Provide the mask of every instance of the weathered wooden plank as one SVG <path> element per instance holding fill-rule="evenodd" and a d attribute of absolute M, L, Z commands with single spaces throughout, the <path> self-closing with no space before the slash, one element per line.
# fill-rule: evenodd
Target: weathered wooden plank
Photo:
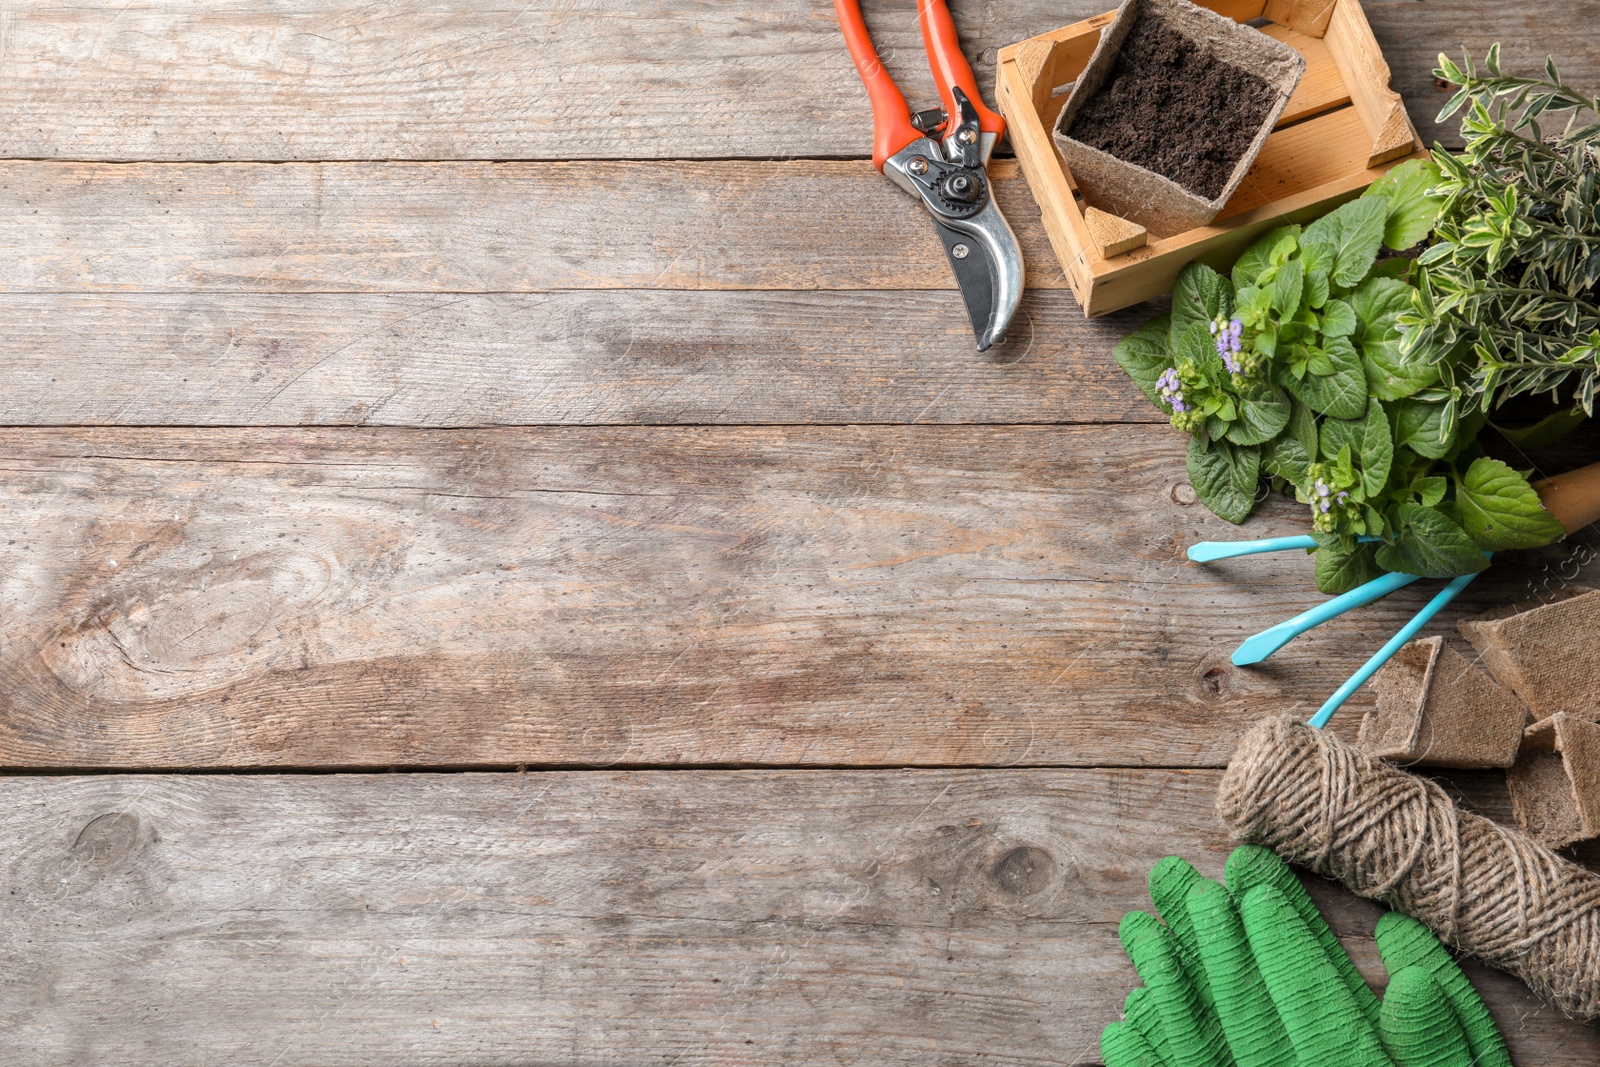
<path fill-rule="evenodd" d="M 1303 507 L 1279 498 L 1239 532 L 1195 504 L 1177 435 L 1165 427 L 913 427 L 569 428 L 488 430 L 11 430 L 0 432 L 0 581 L 7 612 L 0 651 L 0 766 L 147 767 L 629 765 L 1221 765 L 1242 729 L 1264 711 L 1317 704 L 1430 595 L 1427 583 L 1317 629 L 1260 669 L 1235 669 L 1226 657 L 1240 638 L 1305 608 L 1314 596 L 1305 557 L 1259 557 L 1203 568 L 1182 561 L 1183 546 L 1201 538 L 1291 532 L 1304 525 Z M 1595 556 L 1562 547 L 1504 557 L 1451 611 L 1471 612 L 1522 595 L 1540 565 L 1571 564 L 1556 581 L 1597 575 Z M 1365 697 L 1340 717 L 1353 726 Z"/>
<path fill-rule="evenodd" d="M 821 1064 L 1098 1063 L 1097 1038 L 1137 979 L 1116 943 L 1116 923 L 1127 910 L 1149 907 L 1143 877 L 1162 854 L 1178 853 L 1217 877 L 1230 844 L 1211 810 L 1217 772 L 1015 770 L 1002 772 L 604 772 L 485 775 L 11 778 L 0 781 L 0 1015 L 12 1067 L 209 1063 L 303 1065 L 506 1063 Z M 1587 1067 L 1600 1055 L 1600 1031 L 1560 1021 L 1512 978 L 1467 964 L 1522 1064 Z M 1317 879 L 1310 888 L 1370 981 L 1386 982 L 1370 940 L 1379 909 Z"/>
<path fill-rule="evenodd" d="M 1088 322 L 1067 290 L 1040 290 L 1027 293 L 1007 344 L 978 355 L 961 298 L 954 291 L 722 292 L 612 290 L 521 294 L 0 294 L 0 351 L 7 353 L 0 393 L 0 424 L 483 426 L 525 424 L 1153 422 L 1162 418 L 1111 359 L 1111 348 L 1150 308 Z"/>
<path fill-rule="evenodd" d="M 490 292 L 520 292 L 559 289 L 955 289 L 954 280 L 925 209 L 862 161 L 722 162 L 704 163 L 203 164 L 125 165 L 13 162 L 0 164 L 0 211 L 8 220 L 7 243 L 28 253 L 0 258 L 0 290 Z M 992 168 L 997 198 L 1018 236 L 1033 288 L 1065 288 L 1034 203 L 1014 161 L 997 161 Z"/>
<path fill-rule="evenodd" d="M 177 3 L 25 4 L 7 11 L 0 97 L 0 157 L 130 160 L 721 158 L 863 155 L 871 141 L 869 110 L 828 5 L 789 0 L 731 7 L 667 0 L 640 3 L 495 0 L 471 4 L 373 8 L 356 0 Z M 1592 0 L 1529 7 L 1500 0 L 1372 0 L 1364 5 L 1414 119 L 1429 144 L 1439 132 L 1431 121 L 1439 101 L 1429 76 L 1436 52 L 1503 41 L 1508 63 L 1532 71 L 1552 52 L 1577 85 L 1600 82 L 1600 44 L 1591 30 L 1600 11 Z M 993 83 L 996 49 L 1102 12 L 1112 0 L 1004 0 L 1000 3 L 951 5 L 967 52 L 985 91 Z M 910 6 L 867 6 L 881 53 L 914 102 L 935 100 Z"/>

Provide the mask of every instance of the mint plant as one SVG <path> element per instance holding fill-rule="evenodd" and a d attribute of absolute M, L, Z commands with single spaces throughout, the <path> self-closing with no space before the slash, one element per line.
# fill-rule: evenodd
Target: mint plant
<path fill-rule="evenodd" d="M 1128 336 L 1114 350 L 1119 363 L 1175 428 L 1189 434 L 1188 475 L 1202 501 L 1221 518 L 1239 524 L 1253 511 L 1262 479 L 1308 506 L 1314 535 L 1318 587 L 1329 594 L 1346 591 L 1388 569 L 1439 578 L 1474 572 L 1488 565 L 1485 552 L 1546 544 L 1564 531 L 1543 508 L 1525 475 L 1485 455 L 1474 439 L 1484 420 L 1481 410 L 1453 418 L 1445 364 L 1434 347 L 1405 343 L 1400 321 L 1416 299 L 1410 258 L 1378 259 L 1381 247 L 1403 252 L 1428 236 L 1439 208 L 1437 169 L 1414 160 L 1394 169 L 1360 197 L 1306 226 L 1288 225 L 1263 235 L 1238 258 L 1228 277 L 1199 262 L 1188 265 L 1176 280 L 1171 310 Z"/>
<path fill-rule="evenodd" d="M 1521 78 L 1502 74 L 1497 44 L 1489 49 L 1481 72 L 1467 55 L 1459 66 L 1441 53 L 1435 76 L 1460 87 L 1439 113 L 1440 122 L 1465 108 L 1460 130 L 1466 149 L 1457 155 L 1437 147 L 1433 154 L 1442 172 L 1435 186 L 1442 198 L 1433 242 L 1419 257 L 1415 306 L 1400 315 L 1407 354 L 1435 353 L 1448 397 L 1445 423 L 1474 409 L 1492 410 L 1497 401 L 1521 394 L 1546 394 L 1569 410 L 1552 417 L 1565 428 L 1594 415 L 1600 375 L 1600 99 L 1568 87 L 1547 59 L 1543 78 Z M 1568 116 L 1560 132 L 1547 134 L 1540 122 L 1563 112 Z"/>

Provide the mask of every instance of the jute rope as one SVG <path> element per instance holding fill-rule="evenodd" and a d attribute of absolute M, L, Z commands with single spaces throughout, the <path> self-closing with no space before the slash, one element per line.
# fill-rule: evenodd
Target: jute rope
<path fill-rule="evenodd" d="M 1458 808 L 1438 785 L 1372 758 L 1328 733 L 1282 717 L 1258 723 L 1244 738 L 1223 779 L 1216 809 L 1238 838 L 1270 847 L 1284 858 L 1340 881 L 1357 894 L 1383 902 L 1426 923 L 1447 943 L 1521 978 L 1540 996 L 1576 1020 L 1587 1022 L 1600 1017 L 1600 878 L 1516 831 Z"/>

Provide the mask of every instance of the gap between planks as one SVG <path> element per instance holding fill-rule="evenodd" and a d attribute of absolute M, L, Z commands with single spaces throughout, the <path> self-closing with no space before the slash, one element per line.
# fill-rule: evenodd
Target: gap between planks
<path fill-rule="evenodd" d="M 0 156 L 49 158 L 61 152 L 104 159 L 406 158 L 781 157 L 859 153 L 871 142 L 870 109 L 829 13 L 792 0 L 736 9 L 672 0 L 575 8 L 558 0 L 390 10 L 377 15 L 359 0 L 316 0 L 286 12 L 267 4 L 207 2 L 184 5 L 123 5 L 113 18 L 101 5 L 15 7 L 7 15 L 0 109 L 8 116 Z M 1600 64 L 1582 5 L 1548 4 L 1532 15 L 1502 1 L 1434 0 L 1427 5 L 1371 0 L 1367 13 L 1426 143 L 1437 135 L 1430 121 L 1440 99 L 1429 75 L 1437 49 L 1464 43 L 1479 54 L 1494 39 L 1532 71 L 1551 52 L 1575 84 L 1593 83 Z M 980 87 L 992 86 L 996 49 L 1102 12 L 1111 0 L 1008 0 L 998 4 L 955 4 L 953 14 Z M 875 41 L 913 101 L 935 100 L 915 21 L 898 10 L 869 14 Z"/>
<path fill-rule="evenodd" d="M 1202 568 L 1183 561 L 1183 546 L 1201 539 L 1292 532 L 1304 526 L 1303 507 L 1278 497 L 1241 531 L 1209 516 L 1189 495 L 1183 457 L 1167 427 L 852 427 L 550 428 L 479 430 L 0 430 L 0 564 L 10 605 L 0 662 L 0 766 L 57 768 L 702 765 L 1220 765 L 1256 716 L 1319 702 L 1429 594 L 1410 590 L 1312 631 L 1263 668 L 1233 669 L 1226 654 L 1245 635 L 1301 610 L 1311 592 L 1310 561 L 1294 553 Z M 1515 599 L 1575 551 L 1560 545 L 1505 559 L 1469 589 L 1460 613 Z M 1358 721 L 1364 694 L 1340 718 L 1341 731 Z"/>
<path fill-rule="evenodd" d="M 613 161 L 600 163 L 122 164 L 0 163 L 0 208 L 10 220 L 8 239 L 25 254 L 0 260 L 0 291 L 500 293 L 578 289 L 753 290 L 953 290 L 954 281 L 925 210 L 864 163 L 796 160 L 765 164 Z M 998 160 L 991 168 L 998 201 L 1018 233 L 1033 289 L 1065 287 L 1016 162 Z"/>

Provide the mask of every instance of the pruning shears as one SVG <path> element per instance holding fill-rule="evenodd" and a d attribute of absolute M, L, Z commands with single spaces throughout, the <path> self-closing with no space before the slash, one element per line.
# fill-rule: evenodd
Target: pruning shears
<path fill-rule="evenodd" d="M 929 211 L 957 281 L 981 352 L 1002 341 L 1023 292 L 1024 266 L 1016 238 L 996 204 L 985 168 L 993 149 L 1005 130 L 1004 118 L 984 106 L 972 71 L 962 52 L 956 30 L 945 0 L 918 0 L 919 20 L 929 63 L 941 97 L 941 107 L 913 113 L 875 51 L 857 0 L 835 0 L 836 12 L 853 61 L 870 98 L 874 115 L 873 161 L 875 168 L 922 202 Z"/>

